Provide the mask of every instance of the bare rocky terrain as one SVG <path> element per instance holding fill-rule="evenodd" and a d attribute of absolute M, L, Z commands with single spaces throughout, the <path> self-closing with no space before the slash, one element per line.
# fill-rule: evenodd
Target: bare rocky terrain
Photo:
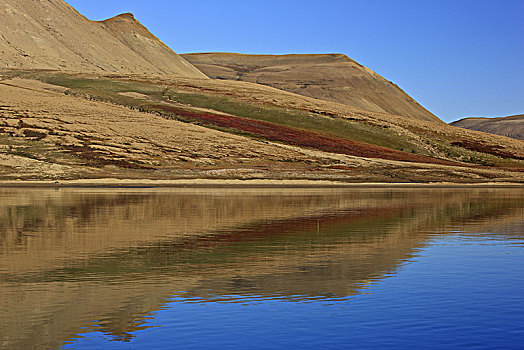
<path fill-rule="evenodd" d="M 496 118 L 466 118 L 450 123 L 454 126 L 494 134 L 501 135 L 521 140 L 524 140 L 524 115 L 516 115 L 514 116 Z"/>

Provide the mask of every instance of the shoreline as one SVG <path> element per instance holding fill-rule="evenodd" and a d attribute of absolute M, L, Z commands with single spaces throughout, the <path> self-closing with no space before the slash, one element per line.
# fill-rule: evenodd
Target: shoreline
<path fill-rule="evenodd" d="M 245 180 L 233 179 L 229 180 L 219 179 L 186 179 L 164 180 L 129 179 L 102 178 L 104 179 L 91 179 L 69 180 L 56 181 L 52 180 L 8 180 L 4 181 L 0 180 L 0 188 L 361 188 L 465 188 L 524 188 L 524 183 L 510 182 L 457 183 L 447 182 L 412 183 L 403 183 L 399 182 L 385 183 L 368 182 L 358 183 L 350 183 L 322 180 L 265 180 L 261 179 L 251 180 Z"/>

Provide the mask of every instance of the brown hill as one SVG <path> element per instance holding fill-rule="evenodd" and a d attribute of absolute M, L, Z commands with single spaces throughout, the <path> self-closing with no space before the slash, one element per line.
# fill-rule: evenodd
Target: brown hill
<path fill-rule="evenodd" d="M 467 129 L 480 131 L 510 137 L 517 139 L 524 140 L 524 114 L 522 115 L 518 115 L 506 117 L 494 118 L 465 118 L 450 124 L 451 125 Z"/>
<path fill-rule="evenodd" d="M 62 0 L 37 1 L 33 0 L 0 0 L 0 68 L 45 69 L 54 69 L 84 72 L 104 72 L 166 75 L 193 78 L 206 78 L 202 73 L 170 49 L 146 29 L 129 13 L 101 22 L 90 21 L 76 11 Z"/>
<path fill-rule="evenodd" d="M 270 87 L 244 82 L 209 79 L 155 79 L 144 76 L 122 77 L 54 72 L 16 72 L 0 72 L 0 179 L 82 179 L 105 178 L 134 179 L 283 179 L 330 180 L 348 182 L 409 182 L 446 181 L 461 182 L 512 181 L 521 182 L 524 156 L 524 141 L 453 127 L 446 124 L 378 113 L 355 111 L 348 106 L 297 95 Z"/>
<path fill-rule="evenodd" d="M 232 69 L 215 63 L 214 68 L 229 72 L 223 76 L 232 80 L 210 79 L 170 50 L 127 13 L 99 23 L 87 20 L 61 0 L 0 0 L 0 179 L 86 179 L 103 178 L 126 179 L 205 179 L 326 180 L 348 182 L 452 182 L 523 181 L 524 141 L 449 126 L 427 112 L 398 88 L 366 68 L 342 55 L 296 55 L 280 56 L 210 55 L 234 60 Z M 348 98 L 345 104 L 305 96 L 282 90 L 298 86 L 304 91 L 324 93 L 326 98 Z M 235 80 L 251 77 L 257 76 L 255 83 Z"/>
<path fill-rule="evenodd" d="M 341 103 L 364 110 L 412 117 L 419 119 L 440 122 L 438 118 L 424 108 L 397 86 L 371 70 L 342 54 L 286 55 L 249 55 L 225 53 L 196 53 L 181 55 L 209 77 L 215 78 L 246 81 L 271 86 L 282 90 L 328 101 Z"/>

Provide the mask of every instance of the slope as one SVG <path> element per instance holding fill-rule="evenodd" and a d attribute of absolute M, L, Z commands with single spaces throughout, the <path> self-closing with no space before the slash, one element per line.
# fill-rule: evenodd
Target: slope
<path fill-rule="evenodd" d="M 338 54 L 284 55 L 250 55 L 223 53 L 195 53 L 181 55 L 187 60 L 194 65 L 208 76 L 214 78 L 246 81 L 271 86 L 282 90 L 328 101 L 342 103 L 357 108 L 374 112 L 381 112 L 424 120 L 440 122 L 440 120 L 420 105 L 396 85 L 388 81 L 376 73 L 344 55 Z"/>
<path fill-rule="evenodd" d="M 205 78 L 204 75 L 171 50 L 139 24 L 132 16 L 126 15 L 102 22 L 89 21 L 62 0 L 35 1 L 31 0 L 0 0 L 0 68 L 45 69 L 85 72 L 107 72 L 131 74 L 146 74 L 167 75 L 191 78 Z"/>
<path fill-rule="evenodd" d="M 517 139 L 524 140 L 524 115 L 519 115 L 496 118 L 466 118 L 450 123 L 450 125 L 467 129 L 480 131 L 510 137 Z"/>
<path fill-rule="evenodd" d="M 521 182 L 524 156 L 524 142 L 508 138 L 405 117 L 353 110 L 348 106 L 306 97 L 251 83 L 210 79 L 164 79 L 139 76 L 122 77 L 52 72 L 0 72 L 0 156 L 0 179 L 83 179 L 102 178 L 139 179 L 290 179 L 331 180 L 347 182 L 407 182 L 452 181 L 457 182 L 512 181 Z"/>
<path fill-rule="evenodd" d="M 101 22 L 111 33 L 133 51 L 139 55 L 145 60 L 164 72 L 184 72 L 186 77 L 191 78 L 205 78 L 206 76 L 180 56 L 172 51 L 170 48 L 148 31 L 141 23 L 137 21 L 131 13 L 126 13 Z"/>

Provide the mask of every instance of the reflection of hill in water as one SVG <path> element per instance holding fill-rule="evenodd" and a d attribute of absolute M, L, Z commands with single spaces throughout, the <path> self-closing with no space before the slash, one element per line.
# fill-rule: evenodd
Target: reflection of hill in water
<path fill-rule="evenodd" d="M 124 340 L 144 325 L 145 318 L 174 295 L 204 301 L 217 299 L 235 301 L 248 297 L 302 299 L 344 297 L 358 293 L 362 286 L 394 273 L 398 266 L 410 258 L 433 237 L 459 227 L 479 232 L 484 226 L 496 233 L 496 227 L 517 227 L 522 223 L 524 204 L 523 192 L 519 190 L 336 190 L 261 190 L 103 191 L 2 191 L 0 209 L 0 306 L 4 316 L 0 322 L 0 340 L 11 347 L 18 348 L 55 346 L 90 326 Z"/>

